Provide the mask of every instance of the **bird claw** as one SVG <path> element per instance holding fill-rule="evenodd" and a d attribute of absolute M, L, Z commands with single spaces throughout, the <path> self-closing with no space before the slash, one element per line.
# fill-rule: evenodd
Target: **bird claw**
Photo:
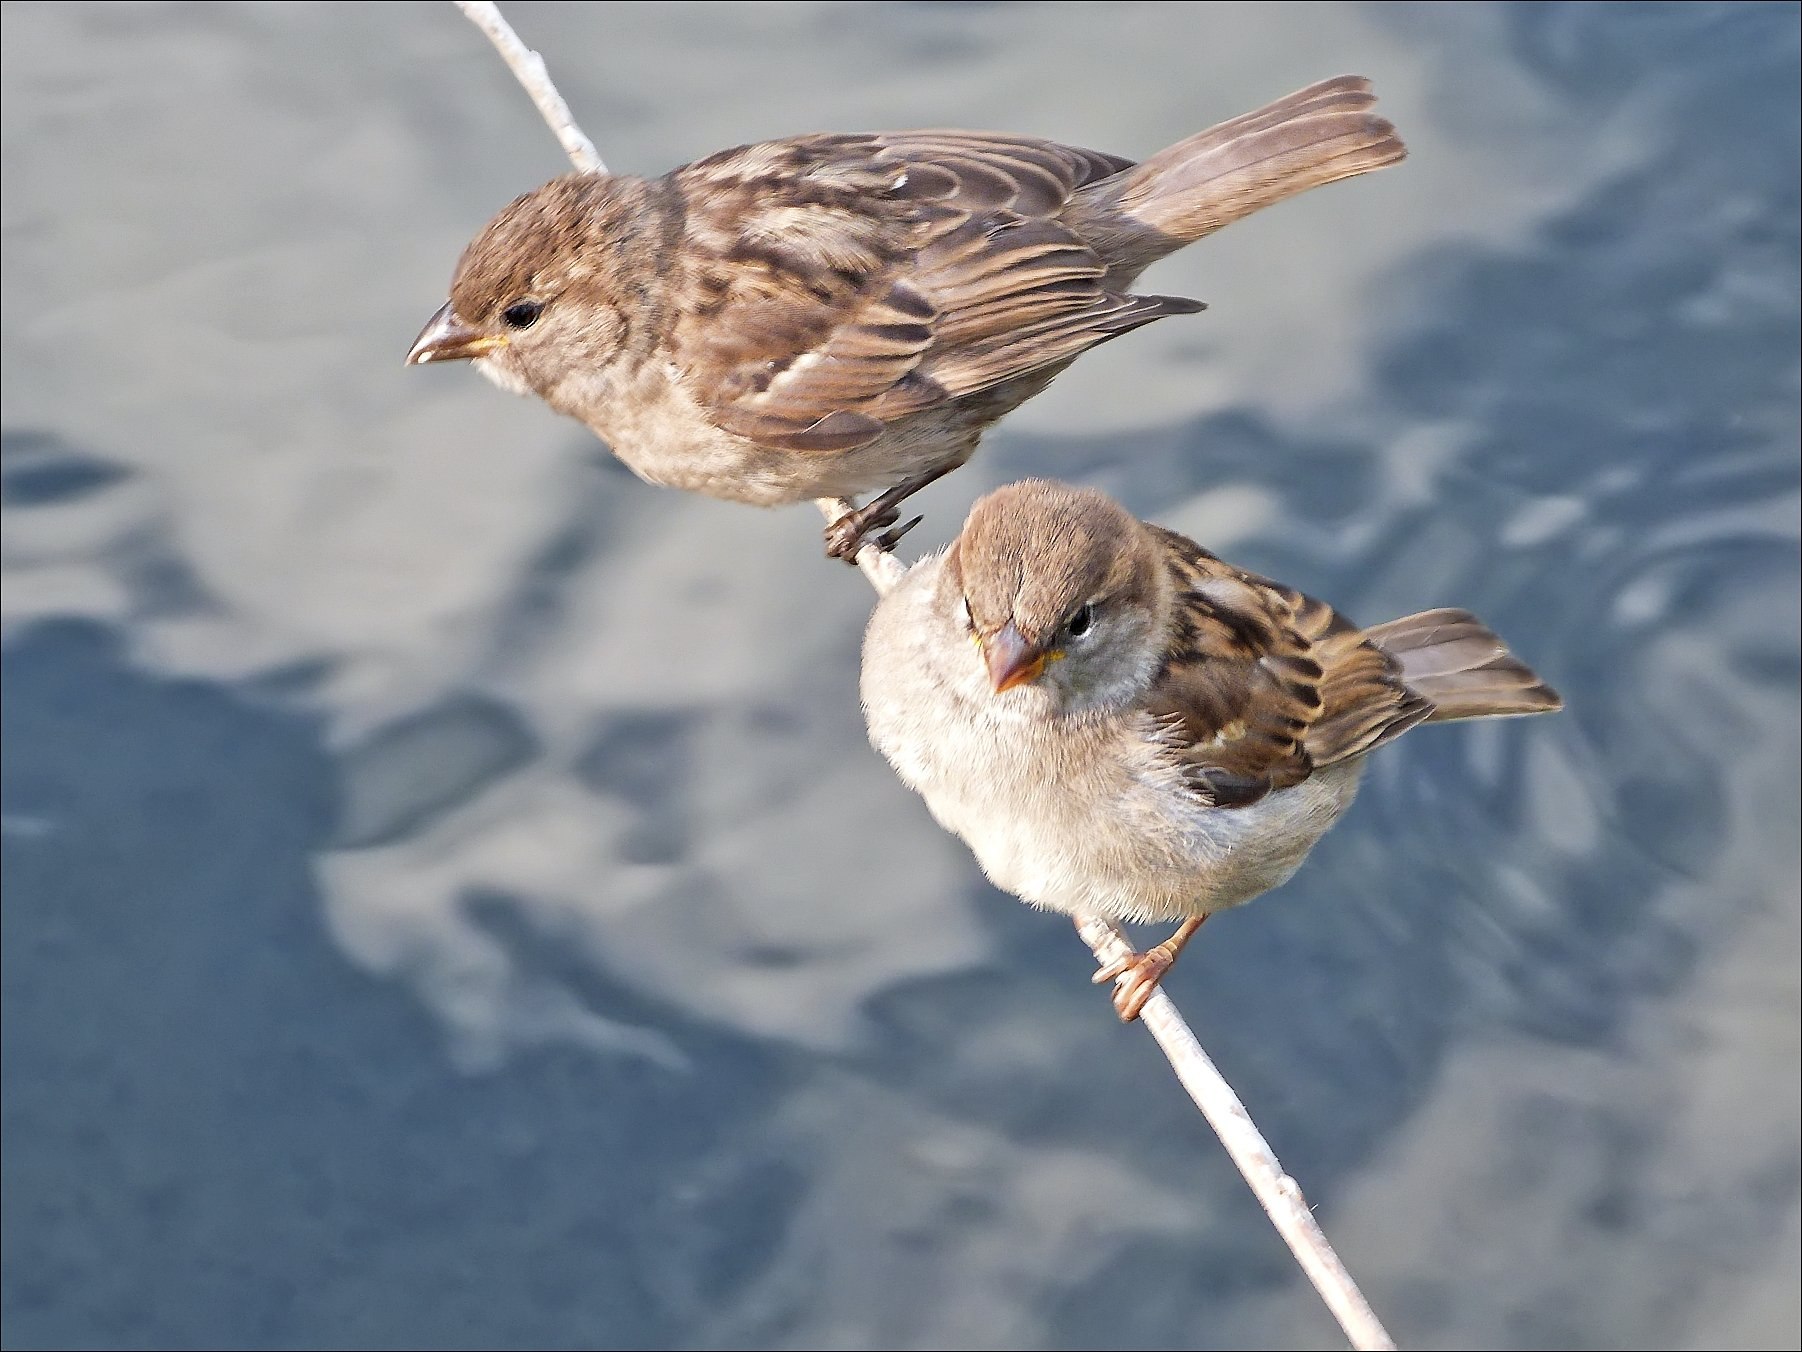
<path fill-rule="evenodd" d="M 917 515 L 907 521 L 889 529 L 875 539 L 874 543 L 885 552 L 891 552 L 899 541 L 909 532 L 923 521 L 923 515 Z"/>
<path fill-rule="evenodd" d="M 1124 957 L 1118 958 L 1097 970 L 1091 978 L 1093 984 L 1101 985 L 1114 980 L 1126 972 L 1140 955 L 1136 953 L 1131 953 Z"/>
<path fill-rule="evenodd" d="M 899 512 L 894 506 L 881 506 L 879 501 L 846 513 L 825 529 L 826 555 L 854 565 L 856 555 L 871 532 L 894 526 L 899 519 Z M 873 542 L 886 549 L 915 523 L 911 523 L 889 536 L 880 536 Z"/>
<path fill-rule="evenodd" d="M 1116 983 L 1113 999 L 1115 1010 L 1122 1022 L 1129 1023 L 1137 1019 L 1144 1007 L 1175 960 L 1175 955 L 1163 944 L 1149 950 L 1132 953 L 1108 963 L 1097 971 L 1092 978 L 1095 984 Z"/>

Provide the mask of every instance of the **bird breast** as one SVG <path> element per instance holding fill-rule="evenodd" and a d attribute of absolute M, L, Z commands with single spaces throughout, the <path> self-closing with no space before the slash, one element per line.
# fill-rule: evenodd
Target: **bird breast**
<path fill-rule="evenodd" d="M 1057 717 L 1027 689 L 994 696 L 981 676 L 981 662 L 968 640 L 932 611 L 932 588 L 912 575 L 876 609 L 866 642 L 863 694 L 872 741 L 909 786 L 920 792 L 937 821 L 968 844 L 991 881 L 1035 906 L 1141 921 L 1175 920 L 1239 904 L 1285 881 L 1352 800 L 1361 766 L 1342 762 L 1242 809 L 1210 808 L 1186 785 L 1153 720 L 1141 710 Z"/>

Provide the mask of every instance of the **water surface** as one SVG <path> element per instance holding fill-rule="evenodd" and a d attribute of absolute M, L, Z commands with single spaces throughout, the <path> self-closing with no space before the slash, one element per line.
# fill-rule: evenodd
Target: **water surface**
<path fill-rule="evenodd" d="M 684 498 L 633 481 L 578 427 L 456 370 L 400 368 L 464 241 L 496 206 L 561 169 L 558 149 L 491 52 L 450 6 L 7 5 L 4 12 L 4 1313 L 8 1347 L 1335 1347 L 1338 1335 L 1143 1032 L 1116 1026 L 1069 926 L 996 893 L 865 745 L 854 690 L 864 583 L 819 559 L 815 519 Z M 1482 613 L 1567 696 L 1558 718 L 1415 733 L 1376 759 L 1359 805 L 1282 891 L 1209 927 L 1170 983 L 1404 1347 L 1789 1347 L 1797 1345 L 1798 17 L 1794 5 L 517 6 L 508 8 L 615 169 L 654 172 L 733 142 L 817 128 L 994 125 L 1139 154 L 1324 75 L 1366 72 L 1413 151 L 1404 167 L 1288 203 L 1160 265 L 1147 283 L 1212 305 L 1092 353 L 926 498 L 920 548 L 944 542 L 982 488 L 1033 472 L 1093 483 L 1244 564 L 1321 594 L 1367 622 L 1447 603 Z"/>

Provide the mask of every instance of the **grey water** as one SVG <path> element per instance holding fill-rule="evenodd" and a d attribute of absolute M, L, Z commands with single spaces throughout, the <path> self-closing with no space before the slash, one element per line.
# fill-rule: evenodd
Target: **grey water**
<path fill-rule="evenodd" d="M 3 360 L 3 1336 L 6 1347 L 1333 1348 L 1341 1338 L 1146 1035 L 1116 1023 L 1070 926 L 997 893 L 864 743 L 854 686 L 868 587 L 820 556 L 815 516 L 712 503 L 639 484 L 582 429 L 459 370 L 400 366 L 466 240 L 496 207 L 564 168 L 557 145 L 487 45 L 450 5 L 6 4 L 3 11 Z M 1791 5 L 508 5 L 613 168 L 654 173 L 723 146 L 803 130 L 946 125 L 1009 128 L 1138 155 L 1328 74 L 1369 74 L 1412 152 L 1404 166 L 1282 204 L 1158 266 L 1146 286 L 1211 303 L 1088 355 L 929 495 L 909 551 L 942 545 L 983 488 L 1033 473 L 1078 480 L 1369 623 L 1440 604 L 1477 610 L 1567 697 L 1556 718 L 1417 731 L 1376 757 L 1359 803 L 1287 887 L 1208 926 L 1168 984 L 1405 1348 L 1786 1348 L 1798 1345 L 1798 7 Z"/>

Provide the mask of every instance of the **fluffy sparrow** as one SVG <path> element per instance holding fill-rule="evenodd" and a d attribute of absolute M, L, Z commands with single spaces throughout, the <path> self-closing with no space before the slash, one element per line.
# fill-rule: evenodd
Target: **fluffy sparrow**
<path fill-rule="evenodd" d="M 1326 81 L 1178 143 L 1142 162 L 1025 137 L 954 130 L 867 134 L 817 134 L 726 150 L 657 178 L 569 174 L 513 201 L 464 250 L 446 302 L 414 342 L 409 364 L 466 358 L 503 388 L 532 393 L 593 429 L 642 479 L 763 506 L 887 490 L 828 530 L 831 552 L 848 558 L 866 531 L 894 523 L 897 503 L 970 457 L 984 428 L 1039 391 L 1081 352 L 1150 321 L 1203 308 L 1197 301 L 1129 292 L 1151 262 L 1250 213 L 1307 189 L 1398 162 L 1406 152 L 1389 123 L 1374 115 L 1368 80 L 1347 76 Z"/>
<path fill-rule="evenodd" d="M 1539 713 L 1559 709 L 1562 701 L 1469 612 L 1441 608 L 1362 630 L 1321 601 L 1226 563 L 1182 536 L 1137 520 L 1103 494 L 1045 480 L 1006 486 L 978 501 L 951 547 L 916 564 L 876 608 L 865 638 L 861 691 L 872 742 L 945 827 L 965 840 L 994 884 L 1039 907 L 1133 921 L 1182 921 L 1172 939 L 1096 974 L 1115 983 L 1115 1008 L 1130 1022 L 1203 919 L 1282 884 L 1352 801 L 1366 754 L 1420 722 Z"/>

